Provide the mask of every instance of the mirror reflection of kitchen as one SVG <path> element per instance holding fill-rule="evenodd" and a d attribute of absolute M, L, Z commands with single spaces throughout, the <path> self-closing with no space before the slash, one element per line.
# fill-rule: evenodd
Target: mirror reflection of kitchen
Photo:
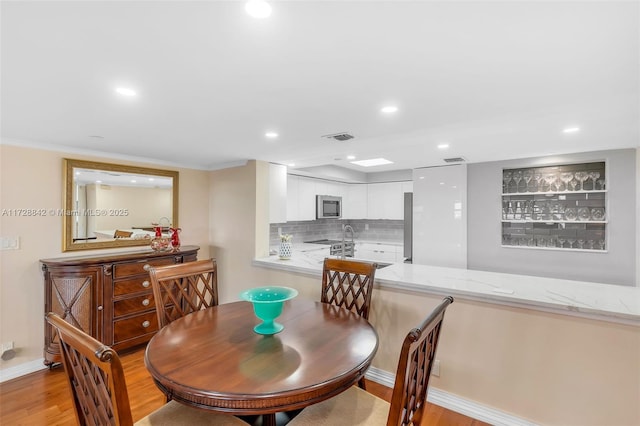
<path fill-rule="evenodd" d="M 169 177 L 147 175 L 90 169 L 74 168 L 73 201 L 73 242 L 84 242 L 114 240 L 118 230 L 118 238 L 139 239 L 149 239 L 154 237 L 154 223 L 163 227 L 163 233 L 168 234 L 168 228 L 172 224 L 173 188 L 173 179 Z"/>

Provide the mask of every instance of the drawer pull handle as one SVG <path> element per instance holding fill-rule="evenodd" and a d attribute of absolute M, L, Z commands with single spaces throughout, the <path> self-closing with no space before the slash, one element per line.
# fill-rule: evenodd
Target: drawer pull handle
<path fill-rule="evenodd" d="M 98 311 L 102 311 L 103 310 L 103 306 L 101 305 L 100 304 L 97 308 Z"/>
<path fill-rule="evenodd" d="M 145 281 L 142 282 L 142 286 L 145 288 L 148 288 L 150 286 L 150 282 L 145 280 Z"/>
<path fill-rule="evenodd" d="M 148 306 L 150 304 L 150 300 L 149 299 L 145 299 L 142 301 L 142 305 L 144 306 Z"/>
<path fill-rule="evenodd" d="M 147 320 L 148 321 L 144 321 L 142 324 L 142 325 L 144 328 L 148 328 L 150 326 L 150 322 Z"/>
<path fill-rule="evenodd" d="M 151 265 L 147 264 L 146 263 L 143 267 L 143 271 L 144 270 L 148 272 L 151 267 Z"/>

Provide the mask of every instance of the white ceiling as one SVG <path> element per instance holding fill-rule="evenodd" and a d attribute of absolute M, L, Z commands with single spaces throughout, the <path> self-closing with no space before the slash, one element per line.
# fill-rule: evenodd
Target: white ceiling
<path fill-rule="evenodd" d="M 3 143 L 60 146 L 68 150 L 101 152 L 155 162 L 209 169 L 254 159 L 305 167 L 332 164 L 370 173 L 443 164 L 443 158 L 461 156 L 472 162 L 640 146 L 640 14 L 638 1 L 498 1 L 275 1 L 269 19 L 257 20 L 245 14 L 242 1 L 118 1 L 1 2 L 1 122 Z M 345 157 L 351 153 L 359 159 L 385 157 L 395 164 L 364 169 L 349 164 Z M 356 138 L 343 143 L 320 136 L 346 131 Z M 134 88 L 139 96 L 126 99 L 113 91 L 118 85 Z M 390 117 L 380 113 L 381 106 L 394 102 L 400 110 Z M 264 133 L 270 130 L 280 133 L 276 140 L 266 140 Z M 579 133 L 564 134 L 563 127 L 580 126 Z M 451 147 L 443 152 L 435 146 L 447 142 Z"/>

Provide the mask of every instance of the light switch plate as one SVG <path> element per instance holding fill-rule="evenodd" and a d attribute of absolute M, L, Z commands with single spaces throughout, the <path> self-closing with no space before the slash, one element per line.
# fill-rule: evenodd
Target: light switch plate
<path fill-rule="evenodd" d="M 16 237 L 0 237 L 0 249 L 3 250 L 18 250 L 20 247 L 20 240 L 18 236 L 14 236 Z"/>

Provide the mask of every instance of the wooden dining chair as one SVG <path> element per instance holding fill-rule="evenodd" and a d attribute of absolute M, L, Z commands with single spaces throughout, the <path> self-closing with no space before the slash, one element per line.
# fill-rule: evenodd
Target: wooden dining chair
<path fill-rule="evenodd" d="M 405 338 L 402 346 L 390 403 L 355 386 L 330 399 L 306 408 L 287 425 L 292 426 L 310 425 L 317 426 L 403 426 L 407 425 L 420 426 L 425 409 L 429 379 L 442 327 L 445 310 L 453 301 L 452 296 L 447 296 L 418 327 L 410 330 Z"/>
<path fill-rule="evenodd" d="M 376 263 L 339 259 L 325 258 L 323 265 L 321 296 L 321 302 L 333 304 L 350 310 L 367 319 L 369 316 L 373 286 L 377 265 Z"/>
<path fill-rule="evenodd" d="M 203 260 L 172 265 L 153 267 L 149 268 L 149 272 L 153 290 L 159 327 L 163 327 L 175 320 L 195 311 L 218 305 L 217 270 L 217 264 L 214 259 Z"/>
<path fill-rule="evenodd" d="M 109 425 L 132 426 L 133 422 L 123 368 L 117 353 L 113 350 L 64 320 L 55 313 L 51 312 L 46 315 L 46 319 L 57 332 L 60 344 L 62 359 L 73 401 L 77 424 L 83 426 L 100 426 Z M 169 425 L 179 426 L 206 425 L 241 425 L 248 426 L 245 422 L 231 415 L 217 413 L 193 408 L 171 401 L 134 424 L 138 426 Z"/>

